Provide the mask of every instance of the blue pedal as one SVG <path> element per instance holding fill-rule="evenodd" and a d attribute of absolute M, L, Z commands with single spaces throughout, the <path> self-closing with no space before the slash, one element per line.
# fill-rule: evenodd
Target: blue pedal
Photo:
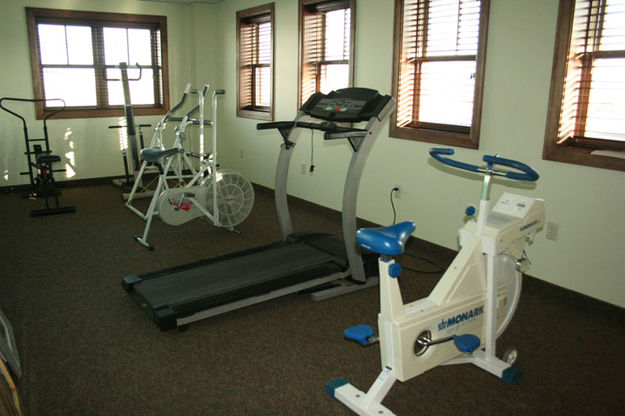
<path fill-rule="evenodd" d="M 471 353 L 480 346 L 481 343 L 480 338 L 472 334 L 464 334 L 454 338 L 454 343 L 458 350 L 464 352 Z"/>
<path fill-rule="evenodd" d="M 370 343 L 369 339 L 374 336 L 374 332 L 373 328 L 367 325 L 356 325 L 345 330 L 344 333 L 345 338 L 356 341 L 365 346 L 369 345 Z"/>

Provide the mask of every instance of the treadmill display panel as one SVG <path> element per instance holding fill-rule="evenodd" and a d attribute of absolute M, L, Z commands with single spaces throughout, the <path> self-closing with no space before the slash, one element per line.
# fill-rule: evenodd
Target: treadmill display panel
<path fill-rule="evenodd" d="M 351 100 L 322 98 L 313 110 L 313 114 L 323 116 L 319 118 L 331 117 L 331 113 L 338 113 L 337 117 L 357 117 L 367 101 L 359 100 Z"/>
<path fill-rule="evenodd" d="M 315 118 L 325 120 L 336 122 L 355 122 L 366 121 L 380 113 L 391 98 L 390 96 L 381 96 L 378 91 L 366 88 L 346 88 L 330 92 L 327 94 L 319 93 L 313 94 L 305 104 L 301 108 L 305 113 Z"/>

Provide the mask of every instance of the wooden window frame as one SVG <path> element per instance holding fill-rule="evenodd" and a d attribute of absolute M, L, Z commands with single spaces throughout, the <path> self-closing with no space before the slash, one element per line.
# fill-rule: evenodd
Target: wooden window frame
<path fill-rule="evenodd" d="M 274 120 L 274 95 L 275 89 L 274 66 L 275 44 L 275 6 L 274 2 L 236 12 L 236 17 L 237 61 L 236 60 L 237 72 L 237 116 L 239 117 L 263 120 Z M 256 84 L 254 81 L 256 69 L 262 67 L 269 67 L 271 72 L 270 103 L 269 107 L 261 106 L 256 106 L 253 97 L 251 105 L 243 105 L 242 94 L 246 93 L 242 84 L 242 76 L 241 71 L 242 67 L 241 28 L 247 22 L 257 23 L 261 20 L 268 19 L 271 25 L 271 56 L 269 64 L 262 64 L 254 63 L 250 65 L 251 68 L 250 95 L 255 98 L 255 88 Z"/>
<path fill-rule="evenodd" d="M 146 106 L 142 105 L 133 106 L 134 114 L 140 116 L 165 114 L 169 109 L 169 83 L 167 43 L 167 16 L 95 12 L 55 9 L 35 8 L 27 7 L 26 11 L 34 98 L 39 99 L 44 98 L 43 72 L 41 63 L 37 24 L 44 23 L 91 26 L 93 34 L 94 28 L 111 27 L 138 28 L 147 28 L 160 31 L 160 53 L 161 65 L 159 69 L 153 54 L 153 65 L 154 73 L 161 72 L 161 84 L 154 76 L 155 105 Z M 104 65 L 103 58 L 95 55 L 93 65 L 96 75 L 97 107 L 70 107 L 56 114 L 54 118 L 73 118 L 116 117 L 125 115 L 123 105 L 111 106 L 106 102 L 107 92 L 107 86 L 104 74 L 107 68 L 113 68 L 109 65 Z M 36 118 L 41 119 L 53 112 L 54 108 L 46 108 L 43 102 L 35 102 Z"/>
<path fill-rule="evenodd" d="M 576 125 L 574 136 L 564 139 L 559 138 L 560 119 L 562 108 L 562 98 L 564 93 L 566 72 L 575 10 L 575 0 L 560 0 L 559 6 L 549 102 L 543 150 L 543 159 L 548 160 L 593 167 L 625 171 L 625 159 L 590 154 L 595 150 L 610 150 L 620 152 L 625 151 L 625 142 L 597 139 L 583 136 L 584 127 L 586 122 L 587 103 L 582 100 L 577 111 L 577 117 L 584 118 Z M 625 58 L 625 51 L 611 52 L 590 51 L 585 53 L 583 60 L 581 83 L 585 82 L 590 83 L 590 71 L 586 69 L 592 66 L 593 58 L 611 55 Z"/>
<path fill-rule="evenodd" d="M 347 4 L 350 11 L 350 43 L 349 60 L 334 60 L 330 61 L 324 60 L 316 61 L 316 69 L 315 92 L 320 92 L 320 82 L 321 69 L 324 65 L 339 64 L 349 64 L 348 77 L 348 85 L 345 87 L 353 87 L 354 73 L 354 57 L 355 41 L 356 19 L 356 0 L 299 0 L 298 29 L 299 42 L 298 59 L 298 85 L 297 89 L 298 93 L 298 108 L 302 106 L 302 84 L 304 80 L 304 58 L 305 54 L 304 35 L 304 25 L 305 7 L 326 4 L 328 5 L 328 10 L 346 8 L 341 4 Z"/>
<path fill-rule="evenodd" d="M 426 142 L 459 147 L 478 149 L 479 145 L 485 72 L 490 0 L 481 0 L 479 34 L 477 55 L 469 56 L 441 56 L 421 58 L 415 65 L 419 64 L 425 61 L 449 61 L 476 60 L 475 85 L 473 99 L 473 110 L 471 122 L 471 126 L 465 126 L 422 122 L 414 121 L 404 126 L 398 126 L 397 110 L 391 115 L 389 125 L 389 135 L 396 138 Z M 399 78 L 403 33 L 403 12 L 405 0 L 395 0 L 394 29 L 394 44 L 392 74 L 392 95 L 397 98 L 399 94 Z M 413 94 L 413 100 L 418 100 L 419 94 Z"/>

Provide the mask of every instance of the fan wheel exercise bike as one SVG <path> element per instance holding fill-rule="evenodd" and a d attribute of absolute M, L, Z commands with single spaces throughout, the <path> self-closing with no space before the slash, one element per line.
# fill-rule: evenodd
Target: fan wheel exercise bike
<path fill-rule="evenodd" d="M 204 143 L 204 127 L 207 123 L 204 117 L 204 101 L 209 88 L 206 84 L 202 90 L 192 91 L 199 97 L 197 106 L 184 116 L 176 130 L 176 145 L 168 149 L 145 148 L 141 150 L 140 157 L 147 164 L 154 164 L 159 170 L 159 179 L 146 215 L 146 224 L 142 236 L 135 235 L 134 239 L 152 251 L 154 247 L 146 240 L 154 216 L 158 215 L 162 221 L 170 225 L 181 225 L 196 218 L 205 217 L 216 226 L 235 232 L 235 226 L 243 222 L 251 212 L 254 200 L 254 191 L 250 182 L 236 171 L 228 169 L 218 169 L 217 158 L 216 118 L 217 96 L 226 93 L 222 90 L 213 91 L 212 102 L 214 111 L 212 124 L 212 153 L 203 155 L 198 153 L 186 152 L 181 143 L 184 137 L 186 127 L 190 124 L 198 124 L 200 129 L 200 143 Z M 177 178 L 183 178 L 180 167 L 184 165 L 193 171 L 190 157 L 200 158 L 200 166 L 188 182 L 182 186 L 170 188 L 167 183 L 173 161 L 178 161 Z M 190 118 L 196 111 L 200 114 L 197 119 Z"/>
<path fill-rule="evenodd" d="M 489 189 L 492 176 L 504 176 L 509 179 L 535 182 L 539 175 L 531 168 L 523 163 L 494 156 L 483 156 L 487 167 L 480 167 L 445 157 L 454 153 L 452 149 L 431 149 L 430 155 L 444 164 L 484 175 L 480 204 L 476 219 L 472 219 L 459 231 L 460 251 L 428 297 L 407 304 L 403 303 L 398 282 L 401 267 L 392 257 L 402 254 L 405 243 L 415 229 L 414 222 L 404 222 L 388 227 L 362 229 L 357 232 L 358 245 L 380 254 L 378 262 L 380 277 L 380 312 L 378 316 L 379 339 L 370 326 L 360 325 L 345 330 L 345 337 L 367 345 L 380 341 L 382 371 L 366 394 L 357 389 L 341 377 L 326 384 L 328 394 L 339 400 L 360 415 L 394 415 L 389 409 L 382 405 L 382 401 L 396 380 L 406 381 L 440 365 L 471 363 L 499 377 L 508 384 L 514 384 L 521 380 L 523 371 L 512 365 L 517 356 L 516 349 L 507 350 L 501 359 L 495 356 L 497 339 L 507 327 L 517 307 L 521 290 L 522 269 L 527 262 L 523 247 L 545 223 L 544 200 L 504 192 L 489 213 Z M 494 170 L 496 164 L 517 170 Z M 469 207 L 466 215 L 475 215 L 475 208 Z"/>

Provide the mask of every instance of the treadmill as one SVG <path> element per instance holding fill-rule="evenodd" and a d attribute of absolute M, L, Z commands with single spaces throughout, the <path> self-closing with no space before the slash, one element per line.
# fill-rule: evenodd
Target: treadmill
<path fill-rule="evenodd" d="M 360 179 L 368 155 L 383 123 L 395 108 L 395 102 L 392 97 L 367 88 L 345 88 L 325 94 L 317 93 L 311 96 L 301 108 L 294 121 L 261 123 L 256 126 L 258 130 L 277 129 L 283 137 L 275 177 L 275 202 L 282 238 L 280 242 L 149 273 L 127 276 L 122 279 L 122 286 L 130 296 L 162 330 L 176 329 L 183 330 L 192 322 L 289 294 L 305 290 L 310 291 L 313 300 L 322 300 L 378 284 L 378 276 L 366 276 L 363 256 L 356 245 L 356 206 Z M 353 151 L 345 181 L 342 209 L 342 238 L 327 234 L 315 233 L 294 233 L 287 203 L 287 178 L 291 157 L 301 131 L 309 129 L 323 131 L 325 140 L 347 139 Z M 363 123 L 367 126 L 359 128 L 352 123 Z M 378 260 L 372 255 L 374 266 Z"/>

